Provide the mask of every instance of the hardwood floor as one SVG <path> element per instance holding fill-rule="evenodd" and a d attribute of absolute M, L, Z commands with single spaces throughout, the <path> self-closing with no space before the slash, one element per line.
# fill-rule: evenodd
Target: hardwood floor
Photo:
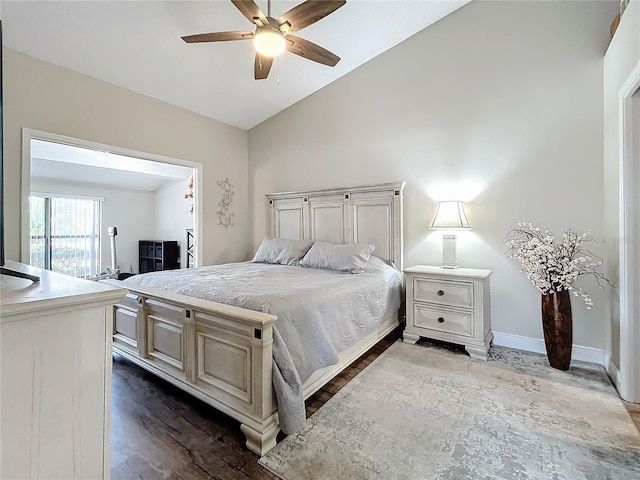
<path fill-rule="evenodd" d="M 113 363 L 113 382 L 111 474 L 113 480 L 132 479 L 257 479 L 275 479 L 279 478 L 257 464 L 258 457 L 244 446 L 245 439 L 236 421 L 117 355 Z M 307 417 L 312 414 L 386 349 L 398 338 L 398 333 L 394 332 L 384 339 L 306 401 Z"/>
<path fill-rule="evenodd" d="M 640 404 L 636 403 L 631 403 L 624 401 L 623 402 L 630 416 L 638 429 L 640 430 Z"/>

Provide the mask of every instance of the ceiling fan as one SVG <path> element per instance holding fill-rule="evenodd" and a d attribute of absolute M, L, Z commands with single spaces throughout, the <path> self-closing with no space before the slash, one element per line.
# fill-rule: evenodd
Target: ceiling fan
<path fill-rule="evenodd" d="M 267 78 L 274 58 L 282 54 L 285 50 L 310 60 L 333 67 L 339 62 L 340 57 L 312 42 L 290 34 L 304 28 L 320 20 L 345 4 L 347 0 L 308 0 L 289 10 L 277 19 L 271 17 L 271 0 L 267 4 L 267 17 L 253 0 L 231 0 L 237 9 L 251 22 L 256 25 L 255 32 L 239 31 L 218 32 L 192 35 L 180 37 L 187 43 L 215 42 L 253 39 L 256 52 L 254 64 L 254 75 L 256 80 Z"/>

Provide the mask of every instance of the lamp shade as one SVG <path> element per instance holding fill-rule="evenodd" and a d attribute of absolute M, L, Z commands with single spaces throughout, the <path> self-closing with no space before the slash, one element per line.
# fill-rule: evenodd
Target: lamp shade
<path fill-rule="evenodd" d="M 438 202 L 435 214 L 428 228 L 439 229 L 471 229 L 464 210 L 464 205 L 462 201 L 443 201 Z"/>

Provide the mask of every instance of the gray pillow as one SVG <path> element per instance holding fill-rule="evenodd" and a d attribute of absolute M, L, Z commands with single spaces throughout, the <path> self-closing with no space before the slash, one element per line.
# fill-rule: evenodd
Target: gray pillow
<path fill-rule="evenodd" d="M 262 242 L 252 261 L 255 263 L 264 263 L 288 265 L 297 265 L 300 260 L 307 252 L 312 245 L 314 241 L 306 240 L 298 240 L 275 238 L 271 239 L 265 238 Z"/>
<path fill-rule="evenodd" d="M 363 244 L 335 245 L 323 242 L 315 242 L 299 264 L 304 267 L 335 270 L 341 272 L 362 273 L 375 247 L 376 246 Z"/>

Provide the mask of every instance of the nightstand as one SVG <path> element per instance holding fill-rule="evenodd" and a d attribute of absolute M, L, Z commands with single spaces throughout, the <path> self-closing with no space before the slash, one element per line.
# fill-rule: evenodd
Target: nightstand
<path fill-rule="evenodd" d="M 420 337 L 424 337 L 464 345 L 466 350 L 472 358 L 486 361 L 488 352 L 493 336 L 490 323 L 490 285 L 489 280 L 492 270 L 459 268 L 455 269 L 446 269 L 439 267 L 418 265 L 404 270 L 406 278 L 406 325 L 403 335 L 403 342 L 415 344 Z"/>

